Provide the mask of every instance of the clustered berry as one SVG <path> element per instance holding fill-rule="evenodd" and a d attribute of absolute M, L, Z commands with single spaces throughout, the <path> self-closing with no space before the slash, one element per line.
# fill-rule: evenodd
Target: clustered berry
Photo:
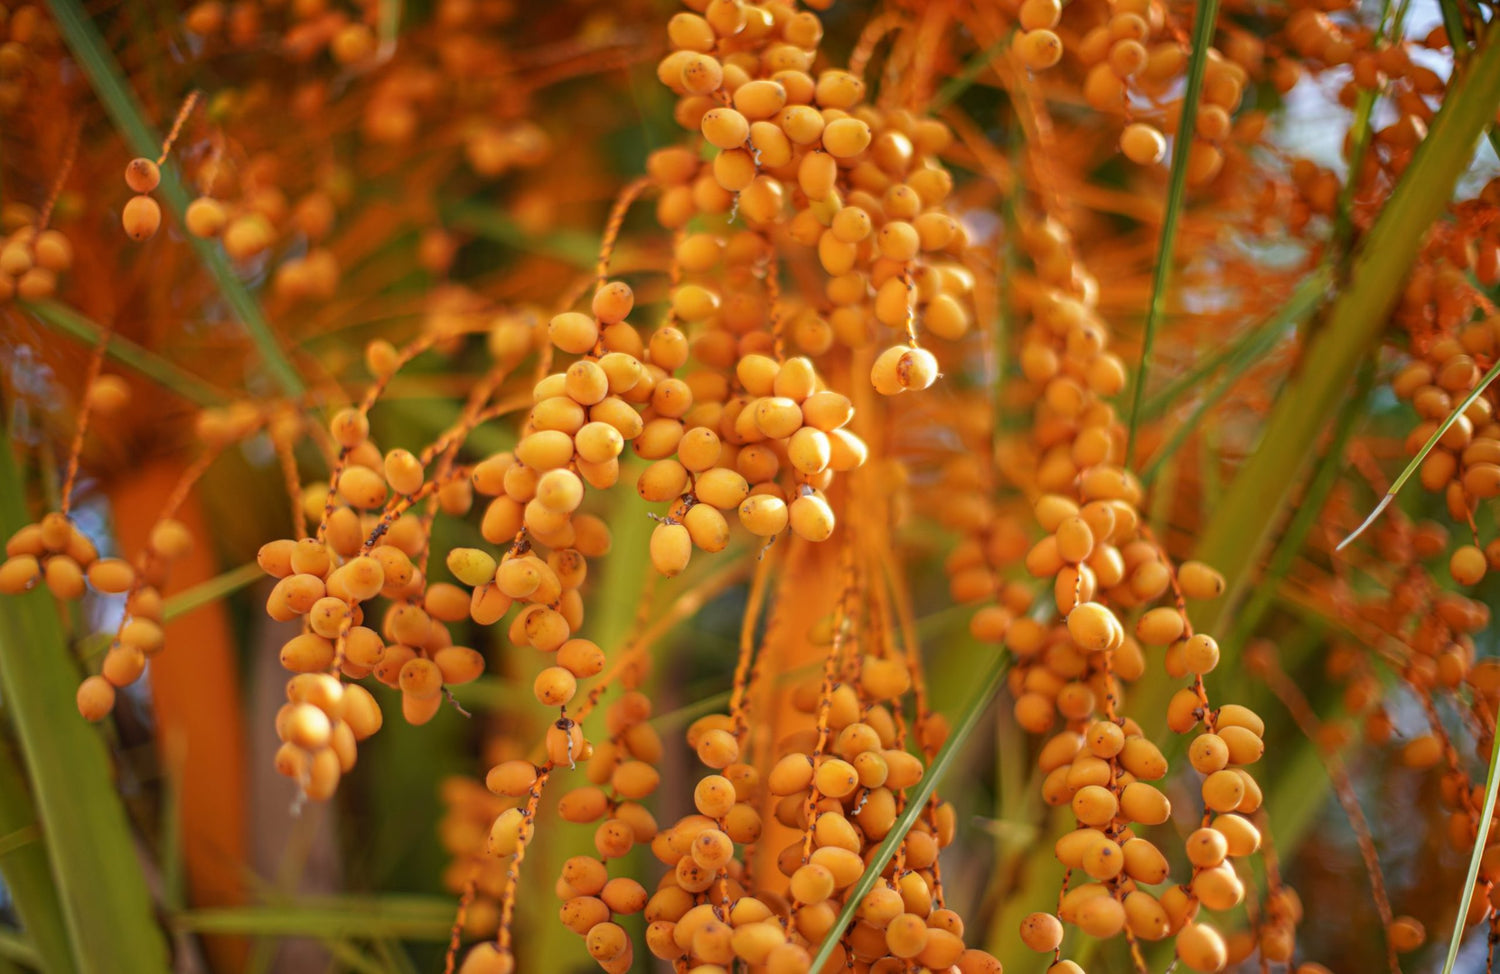
<path fill-rule="evenodd" d="M 1500 495 L 1500 426 L 1494 422 L 1495 400 L 1488 387 L 1453 420 L 1422 461 L 1417 479 L 1426 490 L 1443 494 L 1450 519 L 1470 527 L 1472 543 L 1455 547 L 1449 558 L 1449 571 L 1454 581 L 1465 587 L 1477 585 L 1500 560 L 1500 543 L 1494 541 L 1481 545 L 1473 515 L 1481 501 Z M 1415 456 L 1480 383 L 1482 362 L 1488 368 L 1495 354 L 1500 318 L 1492 317 L 1473 322 L 1473 306 L 1463 309 L 1457 320 L 1466 322 L 1456 337 L 1433 340 L 1392 381 L 1392 391 L 1411 403 L 1421 421 L 1407 437 L 1407 450 Z"/>
<path fill-rule="evenodd" d="M 12 299 L 35 300 L 51 297 L 56 289 L 58 276 L 68 271 L 73 263 L 73 247 L 65 234 L 55 229 L 39 229 L 29 220 L 11 230 L 0 245 L 0 302 Z"/>
<path fill-rule="evenodd" d="M 293 523 L 256 556 L 287 679 L 273 766 L 308 800 L 330 800 L 395 697 L 407 724 L 427 724 L 491 667 L 484 646 L 503 642 L 534 661 L 535 736 L 516 713 L 491 728 L 487 776 L 444 784 L 445 885 L 461 898 L 448 967 L 468 935 L 460 974 L 512 974 L 516 901 L 549 784 L 562 821 L 592 829 L 593 852 L 567 857 L 554 884 L 559 919 L 608 973 L 648 965 L 626 928 L 640 921 L 651 957 L 693 974 L 805 974 L 829 941 L 828 971 L 999 973 L 947 899 L 939 854 L 956 840 L 959 811 L 932 793 L 877 876 L 869 865 L 925 781 L 950 728 L 928 701 L 909 597 L 894 556 L 914 504 L 955 539 L 942 564 L 948 593 L 986 653 L 1011 655 L 1007 704 L 1031 742 L 1041 799 L 1073 825 L 1051 847 L 1065 871 L 1054 909 L 1025 916 L 1017 934 L 1059 974 L 1084 974 L 1063 952 L 1070 929 L 1096 939 L 1168 943 L 1185 969 L 1210 974 L 1248 961 L 1293 965 L 1303 904 L 1276 868 L 1256 773 L 1269 731 L 1261 713 L 1207 693 L 1222 650 L 1192 615 L 1227 589 L 1213 565 L 1175 557 L 1155 531 L 1117 402 L 1129 383 L 1111 301 L 1091 223 L 1067 217 L 1078 176 L 1050 158 L 1077 108 L 1132 188 L 1161 182 L 1170 144 L 1185 143 L 1186 179 L 1228 229 L 1202 245 L 1216 288 L 1249 290 L 1275 275 L 1243 257 L 1240 238 L 1288 230 L 1341 243 L 1366 232 L 1422 143 L 1448 82 L 1413 54 L 1453 49 L 1443 27 L 1414 42 L 1364 23 L 1347 1 L 1266 9 L 1229 2 L 1206 55 L 1194 118 L 1183 118 L 1191 25 L 1179 10 L 1147 0 L 1016 0 L 954 12 L 1030 144 L 1001 161 L 962 113 L 930 114 L 930 84 L 959 65 L 898 3 L 888 52 L 878 17 L 840 67 L 823 48 L 822 0 L 690 0 L 665 23 L 666 52 L 654 64 L 683 137 L 653 153 L 610 210 L 595 271 L 551 302 L 500 302 L 453 276 L 465 238 L 422 201 L 391 204 L 413 244 L 401 259 L 431 280 L 412 307 L 417 337 L 364 345 L 367 392 L 353 404 L 331 392 L 203 408 L 191 431 L 200 451 L 133 559 L 101 557 L 70 508 L 88 418 L 125 410 L 131 386 L 102 370 L 107 328 L 90 363 L 60 505 L 8 539 L 0 592 L 121 598 L 120 623 L 76 697 L 82 717 L 100 722 L 164 646 L 166 573 L 195 543 L 177 510 L 219 453 L 268 444 L 285 479 Z M 553 146 L 503 36 L 512 5 L 443 0 L 391 50 L 378 35 L 379 6 L 200 1 L 179 17 L 182 34 L 205 59 L 274 51 L 296 80 L 186 97 L 158 156 L 125 164 L 126 200 L 111 192 L 110 233 L 143 243 L 161 232 L 163 168 L 192 188 L 181 229 L 241 275 L 260 276 L 275 311 L 334 305 L 362 261 L 352 156 L 321 146 L 312 165 L 282 155 L 246 120 L 275 108 L 308 125 L 347 102 L 358 147 L 415 158 L 447 146 L 456 165 L 422 174 L 487 186 L 541 168 Z M 1492 749 L 1500 664 L 1476 658 L 1490 610 L 1464 594 L 1500 563 L 1479 504 L 1500 494 L 1500 397 L 1484 388 L 1420 461 L 1420 486 L 1443 497 L 1452 527 L 1391 512 L 1371 532 L 1367 587 L 1334 575 L 1311 588 L 1345 630 L 1321 660 L 1347 718 L 1301 727 L 1331 754 L 1358 733 L 1438 781 L 1446 843 L 1473 851 L 1485 792 L 1470 761 Z M 668 815 L 656 798 L 669 762 L 648 685 L 658 627 L 615 648 L 585 626 L 585 589 L 615 534 L 597 510 L 624 477 L 650 509 L 649 560 L 656 577 L 694 581 L 716 554 L 753 569 L 729 704 L 691 722 L 684 741 L 699 762 L 686 814 Z M 1496 363 L 1500 324 L 1490 297 L 1500 274 L 1500 180 L 1490 180 L 1427 238 L 1389 323 L 1404 356 L 1388 390 L 1417 413 L 1405 450 L 1415 456 Z M 76 136 L 44 202 L 0 207 L 0 306 L 8 314 L 78 283 L 70 213 Z M 1376 120 L 1346 147 L 1352 177 L 1280 151 L 1263 166 L 1269 103 L 1310 75 L 1339 78 L 1338 102 Z M 420 443 L 377 443 L 371 417 L 420 357 L 450 358 L 481 348 L 488 355 L 455 420 Z M 55 30 L 37 6 L 0 18 L 0 119 L 11 121 L 54 58 Z M 1468 919 L 1500 932 L 1500 835 L 1490 830 Z M 1250 642 L 1243 664 L 1300 715 L 1270 643 Z M 1376 895 L 1392 957 L 1423 945 L 1426 929 Z M 612 260 L 639 199 L 651 200 L 642 259 Z M 1385 670 L 1421 705 L 1426 724 L 1398 735 Z M 1005 306 L 1018 381 L 998 384 L 995 308 Z M 529 233 L 551 225 L 549 205 L 519 193 L 506 215 Z M 1148 671 L 1175 684 L 1158 715 L 1131 708 Z M 470 542 L 434 548 L 438 517 L 473 523 Z M 549 68 L 557 80 L 614 62 L 592 51 Z M 655 883 L 619 874 L 627 855 L 649 849 Z M 874 880 L 846 929 L 835 923 L 862 877 Z M 1383 489 L 1375 458 L 1351 448 L 1359 476 Z M 1141 725 L 1161 715 L 1176 741 L 1158 746 Z M 1002 226 L 973 202 L 987 192 L 1007 211 Z M 481 436 L 503 420 L 519 435 L 496 446 Z M 978 174 L 979 192 L 955 183 L 951 163 Z M 798 650 L 820 673 L 788 675 Z M 1025 429 L 996 428 L 1013 405 Z M 697 610 L 692 590 L 666 616 Z M 1321 243 L 1294 259 L 1319 268 Z"/>
<path fill-rule="evenodd" d="M 1037 392 L 1032 447 L 1038 496 L 1033 513 L 1044 535 L 1023 557 L 1029 574 L 1050 583 L 1056 622 L 1016 614 L 1025 606 L 996 592 L 996 604 L 974 616 L 973 632 L 987 642 L 1003 642 L 1018 659 L 1010 677 L 1017 723 L 1033 734 L 1051 734 L 1039 753 L 1043 798 L 1051 805 L 1069 805 L 1078 827 L 1057 842 L 1056 855 L 1068 870 L 1056 915 L 1032 914 L 1022 925 L 1022 938 L 1036 950 L 1056 952 L 1067 923 L 1094 937 L 1125 935 L 1144 942 L 1174 937 L 1179 959 L 1192 971 L 1215 972 L 1231 961 L 1223 934 L 1198 912 L 1233 910 L 1246 894 L 1231 860 L 1256 854 L 1261 836 L 1251 818 L 1261 805 L 1261 790 L 1247 769 L 1263 756 L 1264 723 L 1254 712 L 1234 704 L 1212 707 L 1201 679 L 1220 662 L 1215 639 L 1193 631 L 1185 604 L 1222 595 L 1225 579 L 1197 561 L 1177 564 L 1145 528 L 1139 507 L 1143 491 L 1124 466 L 1125 430 L 1107 398 L 1121 391 L 1125 370 L 1108 348 L 1109 329 L 1095 309 L 1096 284 L 1080 274 L 1069 235 L 1057 222 L 1040 218 L 1023 226 L 1022 240 L 1045 287 L 1031 303 L 1031 320 L 1022 336 L 1021 369 Z M 1170 677 L 1192 681 L 1167 704 L 1167 724 L 1180 735 L 1202 728 L 1187 746 L 1189 762 L 1201 778 L 1202 825 L 1185 839 L 1189 881 L 1152 890 L 1170 880 L 1168 860 L 1151 838 L 1137 833 L 1169 821 L 1173 805 L 1157 784 L 1170 772 L 1167 758 L 1123 711 L 1128 685 L 1145 674 L 1149 653 L 1159 652 Z M 998 546 L 980 534 L 948 563 L 954 586 L 982 596 L 984 588 L 962 577 L 975 571 L 989 577 L 985 548 Z M 1058 974 L 1077 968 L 1072 961 L 1058 961 Z M 1123 619 L 1139 611 L 1131 631 Z M 1001 554 L 1012 546 L 997 534 Z"/>

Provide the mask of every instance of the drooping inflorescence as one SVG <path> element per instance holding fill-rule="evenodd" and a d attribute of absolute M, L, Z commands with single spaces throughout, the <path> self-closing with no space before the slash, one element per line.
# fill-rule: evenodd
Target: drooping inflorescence
<path fill-rule="evenodd" d="M 1495 931 L 1500 855 L 1482 811 L 1499 688 L 1483 588 L 1500 559 L 1487 501 L 1500 493 L 1500 427 L 1494 421 L 1500 182 L 1476 170 L 1434 222 L 1376 235 L 1411 174 L 1440 184 L 1428 145 L 1454 92 L 1489 78 L 1481 19 L 1464 11 L 1408 41 L 1405 5 L 1372 18 L 1346 4 L 1188 7 L 1145 0 L 971 4 L 689 0 L 675 13 L 632 2 L 574 24 L 556 10 L 445 0 L 425 9 L 203 0 L 172 21 L 171 104 L 148 109 L 167 132 L 159 148 L 136 145 L 143 119 L 104 125 L 76 82 L 68 21 L 27 5 L 0 18 L 0 120 L 27 136 L 25 181 L 6 159 L 0 269 L 8 394 L 42 501 L 7 542 L 0 593 L 63 602 L 82 665 L 75 706 L 91 722 L 142 705 L 130 688 L 167 647 L 178 569 L 194 549 L 253 545 L 256 616 L 286 673 L 272 763 L 303 802 L 358 801 L 362 744 L 396 718 L 425 734 L 470 711 L 486 774 L 445 780 L 438 831 L 457 908 L 444 966 L 468 974 L 539 970 L 526 922 L 552 913 L 603 971 L 810 972 L 989 974 L 1030 961 L 1053 974 L 1173 965 L 1207 974 L 1254 962 L 1315 974 L 1326 931 L 1303 921 L 1303 878 L 1272 815 L 1289 788 L 1276 763 L 1295 740 L 1313 749 L 1351 832 L 1393 972 L 1434 922 L 1412 880 L 1387 877 L 1346 749 L 1357 739 L 1395 768 L 1432 775 L 1430 836 L 1480 863 L 1465 918 Z M 1302 353 L 1368 279 L 1364 241 L 1415 240 L 1390 304 L 1361 308 L 1370 334 L 1340 414 L 1312 430 L 1282 471 L 1307 513 L 1272 497 L 1243 559 L 1197 556 L 1223 484 L 1285 444 L 1258 441 L 1262 418 L 1322 365 Z M 1017 822 L 990 820 L 1004 864 L 984 894 L 950 847 L 976 849 L 969 783 L 933 775 L 952 760 L 951 685 L 1005 656 L 996 805 L 1037 815 L 1016 853 Z M 137 450 L 183 460 L 140 545 L 124 552 L 79 509 Z M 280 509 L 224 538 L 194 537 L 187 510 L 231 464 Z M 1338 165 L 1273 126 L 1320 93 L 1345 136 Z M 1368 495 L 1395 497 L 1391 458 L 1418 456 L 1418 482 L 1359 545 L 1334 543 Z M 647 147 L 625 168 L 600 159 L 564 124 L 574 109 Z M 91 357 L 30 377 L 35 322 L 87 340 Z M 685 622 L 724 692 L 704 701 L 673 649 Z M 619 80 L 636 67 L 660 83 L 649 97 Z M 132 368 L 173 395 L 142 398 Z M 203 361 L 160 355 L 180 337 Z M 31 417 L 65 413 L 62 437 Z"/>

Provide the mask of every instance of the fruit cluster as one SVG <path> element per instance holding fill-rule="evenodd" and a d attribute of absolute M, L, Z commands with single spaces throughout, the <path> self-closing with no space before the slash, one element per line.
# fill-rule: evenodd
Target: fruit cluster
<path fill-rule="evenodd" d="M 1155 941 L 1195 972 L 1295 960 L 1302 904 L 1274 863 L 1256 773 L 1272 729 L 1255 709 L 1210 697 L 1204 678 L 1230 660 L 1265 681 L 1322 749 L 1366 860 L 1392 954 L 1421 945 L 1422 923 L 1394 912 L 1337 751 L 1356 736 L 1435 776 L 1447 844 L 1473 850 L 1484 798 L 1473 760 L 1492 748 L 1500 667 L 1480 658 L 1489 610 L 1449 586 L 1477 587 L 1500 562 L 1481 503 L 1500 494 L 1500 400 L 1482 384 L 1500 345 L 1492 292 L 1500 273 L 1500 179 L 1459 201 L 1426 240 L 1386 331 L 1405 356 L 1389 386 L 1418 416 L 1405 448 L 1423 455 L 1418 480 L 1442 499 L 1453 528 L 1391 512 L 1353 556 L 1309 544 L 1279 598 L 1316 601 L 1340 639 L 1319 661 L 1349 719 L 1321 724 L 1266 644 L 1197 631 L 1193 619 L 1228 586 L 1214 566 L 1180 556 L 1199 514 L 1168 496 L 1154 518 L 1137 452 L 1156 434 L 1119 415 L 1134 352 L 1120 348 L 1142 242 L 1107 222 L 1117 217 L 1154 234 L 1169 139 L 1181 147 L 1191 204 L 1168 317 L 1188 359 L 1312 267 L 1334 279 L 1409 168 L 1449 85 L 1426 54 L 1468 49 L 1440 28 L 1417 42 L 1337 1 L 1270 11 L 1233 1 L 1194 59 L 1184 11 L 1147 0 L 1014 0 L 992 5 L 889 3 L 838 61 L 813 1 L 691 0 L 664 25 L 665 48 L 639 43 L 511 47 L 516 4 L 440 0 L 391 42 L 381 5 L 201 1 L 176 23 L 193 63 L 239 78 L 247 51 L 290 70 L 184 101 L 158 156 L 119 165 L 126 155 L 45 120 L 71 69 L 48 17 L 30 5 L 0 17 L 0 116 L 61 162 L 30 203 L 0 208 L 0 315 L 41 314 L 97 263 L 74 186 L 109 184 L 106 224 L 127 268 L 168 264 L 180 248 L 159 202 L 192 187 L 181 225 L 217 273 L 259 279 L 282 334 L 346 317 L 399 270 L 421 284 L 381 313 L 418 319 L 415 339 L 326 355 L 301 341 L 290 356 L 327 379 L 281 397 L 231 398 L 162 433 L 200 448 L 133 559 L 101 557 L 71 509 L 88 417 L 122 410 L 129 387 L 101 371 L 113 324 L 90 362 L 59 505 L 10 538 L 0 592 L 119 598 L 124 610 L 77 709 L 101 721 L 164 645 L 166 571 L 194 542 L 178 511 L 216 457 L 231 449 L 278 463 L 293 522 L 257 554 L 287 680 L 274 766 L 310 800 L 330 799 L 381 722 L 386 687 L 411 725 L 428 723 L 492 668 L 526 674 L 540 717 L 509 711 L 492 725 L 487 777 L 444 787 L 447 883 L 462 903 L 448 962 L 469 934 L 466 974 L 509 974 L 525 959 L 512 940 L 523 861 L 549 811 L 592 831 L 593 854 L 568 857 L 555 881 L 561 919 L 606 972 L 648 964 L 626 931 L 639 915 L 652 957 L 693 972 L 838 970 L 998 972 L 946 898 L 939 853 L 955 841 L 959 814 L 926 787 L 949 726 L 929 705 L 904 558 L 941 555 L 948 593 L 986 654 L 1009 653 L 1008 706 L 1030 743 L 1042 800 L 1068 827 L 1050 848 L 1066 871 L 1055 910 L 1027 915 L 1018 935 L 1060 974 L 1082 974 L 1062 950 L 1069 930 L 1123 942 L 1138 968 Z M 637 55 L 651 58 L 683 137 L 652 153 L 609 210 L 592 272 L 537 275 L 503 295 L 470 272 L 494 254 L 467 234 L 543 239 L 557 213 L 548 193 L 509 192 L 496 217 L 426 190 L 540 178 L 543 161 L 585 186 L 583 153 L 557 153 L 532 98 L 550 83 L 609 69 Z M 686 815 L 666 813 L 671 756 L 648 681 L 659 637 L 716 586 L 737 586 L 750 577 L 729 704 L 690 723 L 684 741 L 699 762 Z M 585 625 L 585 594 L 620 525 L 601 516 L 624 478 L 654 518 L 644 560 L 679 598 L 664 614 L 645 597 L 635 633 L 620 647 Z M 1349 174 L 1294 156 L 1268 133 L 1269 111 L 1309 75 L 1339 80 Z M 431 433 L 377 421 L 434 359 L 452 368 L 464 404 Z M 963 104 L 965 89 L 1003 87 L 997 124 L 1026 136 L 1009 158 Z M 1499 928 L 1500 841 L 1491 830 L 1469 919 Z M 255 119 L 273 105 L 349 138 L 290 145 Z M 1339 443 L 1361 478 L 1382 491 L 1382 471 L 1365 442 Z M 193 277 L 141 306 L 177 309 L 215 282 Z M 1249 252 L 1289 231 L 1299 246 L 1285 267 Z M 622 859 L 649 848 L 655 883 L 621 873 Z M 1420 704 L 1425 720 L 1396 728 L 1396 692 Z M 405 167 L 424 192 L 386 192 Z"/>

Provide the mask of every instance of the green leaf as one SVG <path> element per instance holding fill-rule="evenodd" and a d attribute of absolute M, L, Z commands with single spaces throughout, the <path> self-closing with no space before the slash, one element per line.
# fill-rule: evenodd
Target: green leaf
<path fill-rule="evenodd" d="M 1166 204 L 1153 276 L 1152 291 L 1144 327 L 1141 352 L 1128 424 L 1126 466 L 1133 466 L 1138 421 L 1149 372 L 1150 357 L 1157 327 L 1164 313 L 1166 293 L 1174 255 L 1178 224 L 1185 199 L 1187 168 L 1208 56 L 1212 43 L 1218 8 L 1218 0 L 1197 0 L 1193 36 L 1178 131 L 1175 137 Z"/>
<path fill-rule="evenodd" d="M 182 781 L 186 772 L 186 749 L 168 746 L 163 753 L 163 782 L 157 844 L 163 907 L 171 912 L 186 908 L 185 858 L 183 834 Z"/>
<path fill-rule="evenodd" d="M 68 653 L 55 604 L 44 586 L 0 601 L 0 690 L 22 752 L 51 860 L 52 873 L 78 970 L 86 974 L 159 974 L 169 968 L 167 949 L 139 863 L 136 847 L 114 780 L 105 746 L 97 731 L 77 715 L 75 696 L 79 676 Z M 0 523 L 7 535 L 30 521 L 9 437 L 0 444 Z"/>
<path fill-rule="evenodd" d="M 906 806 L 868 864 L 865 871 L 851 889 L 846 901 L 833 926 L 827 933 L 810 967 L 814 971 L 822 970 L 852 919 L 865 895 L 871 890 L 909 831 L 924 811 L 939 782 L 955 759 L 958 751 L 977 727 L 981 718 L 995 699 L 1011 661 L 1010 654 L 997 652 L 979 683 L 979 687 L 959 717 L 946 741 L 934 757 L 917 786 L 908 793 Z"/>
<path fill-rule="evenodd" d="M 27 784 L 8 740 L 0 739 L 0 827 L 6 834 L 0 841 L 0 875 L 26 935 L 25 947 L 38 962 L 33 965 L 50 972 L 68 974 L 77 970 L 69 944 L 69 936 L 52 876 L 49 855 L 41 836 L 37 815 Z M 12 958 L 26 962 L 26 958 L 12 954 Z M 0 955 L 6 952 L 0 944 Z"/>
<path fill-rule="evenodd" d="M 132 88 L 80 0 L 54 0 L 48 5 L 71 52 L 112 120 L 135 154 L 154 159 L 160 154 L 161 140 L 146 121 Z M 269 325 L 259 305 L 234 270 L 217 241 L 188 236 L 190 244 L 256 348 L 267 370 L 288 397 L 301 399 L 306 389 Z M 181 225 L 190 198 L 173 164 L 162 165 L 159 192 Z"/>
<path fill-rule="evenodd" d="M 139 345 L 116 334 L 111 334 L 105 350 L 107 356 L 133 369 L 166 389 L 203 406 L 223 405 L 228 399 L 210 385 Z M 97 345 L 104 333 L 100 326 L 62 303 L 52 300 L 19 303 L 22 308 L 44 324 L 93 345 Z"/>
<path fill-rule="evenodd" d="M 166 599 L 163 605 L 164 621 L 170 621 L 205 605 L 218 601 L 264 577 L 265 573 L 257 563 L 250 563 L 227 571 L 182 591 Z"/>
<path fill-rule="evenodd" d="M 454 905 L 449 898 L 437 896 L 384 896 L 362 897 L 347 896 L 305 899 L 276 905 L 189 910 L 172 915 L 171 924 L 181 932 L 252 935 L 283 937 L 309 936 L 325 939 L 372 938 L 432 941 L 443 941 L 448 938 L 453 920 Z"/>

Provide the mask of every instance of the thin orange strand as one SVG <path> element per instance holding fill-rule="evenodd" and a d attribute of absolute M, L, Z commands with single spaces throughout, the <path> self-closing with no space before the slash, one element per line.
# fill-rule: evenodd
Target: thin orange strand
<path fill-rule="evenodd" d="M 177 114 L 172 127 L 162 144 L 161 152 L 156 161 L 158 167 L 165 162 L 187 119 L 200 99 L 201 91 L 193 90 L 185 99 Z"/>
<path fill-rule="evenodd" d="M 623 221 L 629 208 L 651 185 L 651 178 L 643 176 L 634 180 L 623 188 L 613 204 L 603 234 L 600 251 L 596 267 L 596 284 L 602 287 L 606 281 L 609 264 L 614 252 Z"/>
<path fill-rule="evenodd" d="M 743 746 L 744 738 L 748 725 L 745 702 L 751 665 L 755 652 L 756 623 L 760 615 L 769 581 L 772 558 L 766 557 L 759 561 L 748 595 L 741 628 L 739 651 L 730 700 L 729 713 L 737 741 Z"/>
<path fill-rule="evenodd" d="M 37 232 L 46 229 L 53 211 L 75 161 L 81 134 L 82 126 L 81 122 L 74 126 L 65 151 L 63 160 L 48 197 L 38 217 Z"/>
<path fill-rule="evenodd" d="M 432 346 L 436 336 L 424 336 L 403 347 L 400 351 L 394 367 L 385 375 L 376 378 L 359 404 L 358 411 L 361 416 L 367 416 L 396 374 L 415 357 Z M 338 484 L 347 461 L 349 449 L 340 447 L 330 473 L 328 492 L 316 532 L 316 539 L 321 542 L 325 538 L 328 523 L 337 503 Z"/>
<path fill-rule="evenodd" d="M 1268 650 L 1262 658 L 1263 668 L 1262 678 L 1268 688 L 1282 702 L 1305 737 L 1314 744 L 1334 786 L 1335 795 L 1349 821 L 1362 857 L 1370 884 L 1372 897 L 1385 929 L 1389 929 L 1393 919 L 1393 913 L 1371 831 L 1346 768 L 1337 752 L 1325 748 L 1320 742 L 1321 722 L 1302 691 L 1280 666 L 1272 651 Z M 1386 944 L 1387 960 L 1394 974 L 1400 974 L 1400 964 L 1388 937 Z M 1271 861 L 1267 860 L 1268 876 L 1279 882 L 1279 877 L 1271 873 Z M 1263 841 L 1269 841 L 1269 831 L 1264 830 Z"/>
<path fill-rule="evenodd" d="M 538 777 L 531 790 L 524 808 L 522 824 L 515 854 L 507 870 L 508 885 L 502 900 L 501 913 L 496 943 L 502 955 L 511 955 L 511 925 L 513 917 L 520 870 L 534 827 L 534 818 L 545 786 L 553 770 L 550 759 L 540 770 Z"/>
<path fill-rule="evenodd" d="M 829 719 L 838 663 L 842 652 L 845 636 L 844 629 L 847 616 L 847 605 L 850 595 L 855 589 L 855 575 L 852 546 L 845 544 L 842 550 L 842 585 L 834 613 L 831 645 L 825 658 L 823 677 L 817 714 L 817 726 L 818 736 L 814 754 L 814 761 L 826 751 L 829 737 Z M 803 837 L 803 863 L 809 862 L 812 852 L 814 811 L 821 796 L 814 780 L 805 803 L 807 825 Z"/>
<path fill-rule="evenodd" d="M 206 451 L 189 467 L 184 471 L 156 519 L 158 523 L 171 518 L 186 500 L 192 488 L 206 472 L 223 448 L 217 447 Z M 148 540 L 147 544 L 135 559 L 135 576 L 127 594 L 126 605 L 146 584 L 146 572 L 153 559 L 160 557 Z M 110 647 L 119 645 L 125 627 L 135 617 L 128 611 L 121 619 Z"/>
<path fill-rule="evenodd" d="M 467 912 L 475 894 L 481 860 L 475 858 L 464 881 L 456 916 L 450 931 L 450 936 L 444 960 L 444 974 L 454 974 L 457 953 L 460 943 L 463 928 L 467 918 Z"/>
<path fill-rule="evenodd" d="M 778 262 L 775 257 L 773 249 L 764 269 L 764 281 L 770 317 L 774 355 L 779 363 L 785 362 L 785 322 L 783 314 Z"/>
<path fill-rule="evenodd" d="M 889 33 L 903 29 L 905 26 L 900 16 L 890 11 L 871 20 L 863 30 L 849 59 L 848 66 L 849 73 L 862 79 L 876 47 Z"/>
<path fill-rule="evenodd" d="M 600 676 L 584 702 L 574 712 L 573 719 L 580 723 L 591 713 L 606 690 L 622 675 L 626 668 L 646 654 L 658 639 L 699 610 L 707 602 L 740 581 L 746 572 L 744 561 L 737 561 L 708 577 L 680 596 L 665 613 L 643 629 L 632 641 L 628 650 L 618 656 L 610 669 Z"/>
<path fill-rule="evenodd" d="M 276 439 L 275 447 L 282 470 L 284 483 L 291 509 L 292 527 L 295 539 L 299 541 L 306 538 L 306 519 L 302 510 L 301 493 L 301 486 L 294 454 L 290 443 Z"/>
<path fill-rule="evenodd" d="M 70 510 L 74 488 L 79 468 L 82 449 L 92 411 L 90 403 L 89 390 L 93 387 L 101 372 L 105 351 L 111 338 L 113 324 L 104 327 L 91 354 L 75 434 L 71 445 L 67 470 L 61 490 L 60 512 L 66 517 Z"/>

